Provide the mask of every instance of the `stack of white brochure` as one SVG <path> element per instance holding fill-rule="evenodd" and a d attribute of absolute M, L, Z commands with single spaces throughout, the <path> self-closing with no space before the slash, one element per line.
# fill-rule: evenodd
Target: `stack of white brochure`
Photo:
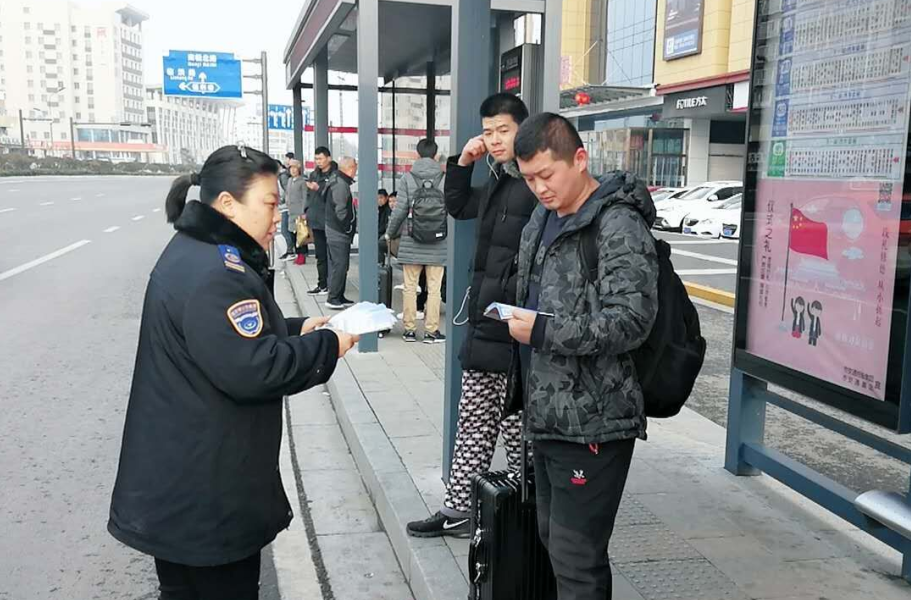
<path fill-rule="evenodd" d="M 376 304 L 368 302 L 360 302 L 331 318 L 327 326 L 354 335 L 361 335 L 383 331 L 391 330 L 396 323 L 396 319 L 392 310 L 381 304 Z"/>

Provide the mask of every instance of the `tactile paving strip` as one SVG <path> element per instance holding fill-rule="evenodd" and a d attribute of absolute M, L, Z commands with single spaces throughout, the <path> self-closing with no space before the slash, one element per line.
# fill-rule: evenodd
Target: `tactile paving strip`
<path fill-rule="evenodd" d="M 660 524 L 661 522 L 653 513 L 633 497 L 625 494 L 620 505 L 617 517 L 615 523 L 615 528 L 627 527 L 636 525 L 655 524 Z"/>
<path fill-rule="evenodd" d="M 727 576 L 716 568 L 705 558 L 690 560 L 643 562 L 618 565 L 617 568 L 646 600 L 748 600 L 747 596 L 743 594 Z"/>
<path fill-rule="evenodd" d="M 693 559 L 703 559 L 702 555 L 683 539 L 662 524 L 658 523 L 615 528 L 610 544 L 609 556 L 612 562 L 618 565 L 629 563 Z"/>

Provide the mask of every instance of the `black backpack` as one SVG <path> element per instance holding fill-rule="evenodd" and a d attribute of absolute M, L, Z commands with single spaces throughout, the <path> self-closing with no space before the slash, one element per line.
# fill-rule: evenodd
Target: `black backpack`
<path fill-rule="evenodd" d="M 646 341 L 630 353 L 636 367 L 638 379 L 643 391 L 646 417 L 665 418 L 678 414 L 691 393 L 704 361 L 706 342 L 701 335 L 699 316 L 670 259 L 671 249 L 667 241 L 655 239 L 659 267 L 658 286 L 658 310 L 655 323 Z M 586 279 L 598 288 L 598 256 L 597 239 L 601 218 L 612 207 L 606 207 L 581 234 L 581 259 Z"/>
<path fill-rule="evenodd" d="M 412 177 L 415 183 L 415 190 L 410 194 L 407 221 L 408 219 L 408 235 L 417 242 L 427 244 L 439 242 L 446 239 L 448 232 L 448 215 L 446 210 L 444 196 L 440 186 L 443 174 L 426 180 L 412 173 Z"/>

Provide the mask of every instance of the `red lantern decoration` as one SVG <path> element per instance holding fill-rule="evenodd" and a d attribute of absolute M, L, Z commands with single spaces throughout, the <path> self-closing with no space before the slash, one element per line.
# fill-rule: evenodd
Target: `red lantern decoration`
<path fill-rule="evenodd" d="M 577 105 L 585 105 L 590 104 L 591 100 L 590 95 L 584 92 L 580 91 L 575 96 L 575 100 Z"/>

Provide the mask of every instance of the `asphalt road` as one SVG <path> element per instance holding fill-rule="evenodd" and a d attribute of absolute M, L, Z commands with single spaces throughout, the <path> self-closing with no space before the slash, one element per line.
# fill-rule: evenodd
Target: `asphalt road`
<path fill-rule="evenodd" d="M 0 575 L 0 600 L 157 598 L 157 580 L 151 560 L 117 543 L 106 531 L 110 493 L 114 480 L 137 341 L 141 304 L 149 271 L 174 231 L 164 221 L 163 205 L 171 178 L 0 178 L 0 290 L 0 361 L 5 375 L 0 379 Z M 270 552 L 264 553 L 262 598 L 278 598 Z"/>
<path fill-rule="evenodd" d="M 148 274 L 172 230 L 164 224 L 162 206 L 170 180 L 117 178 L 37 178 L 33 179 L 0 179 L 0 238 L 5 249 L 0 258 L 0 359 L 5 375 L 0 381 L 0 399 L 3 403 L 0 458 L 0 598 L 13 600 L 63 598 L 155 598 L 154 574 L 151 561 L 114 541 L 105 530 L 138 334 L 141 302 Z"/>
<path fill-rule="evenodd" d="M 676 270 L 683 280 L 734 293 L 736 288 L 736 274 L 739 245 L 738 240 L 713 240 L 700 238 L 696 236 L 657 231 L 653 231 L 656 236 L 669 242 L 672 248 L 672 261 Z"/>

